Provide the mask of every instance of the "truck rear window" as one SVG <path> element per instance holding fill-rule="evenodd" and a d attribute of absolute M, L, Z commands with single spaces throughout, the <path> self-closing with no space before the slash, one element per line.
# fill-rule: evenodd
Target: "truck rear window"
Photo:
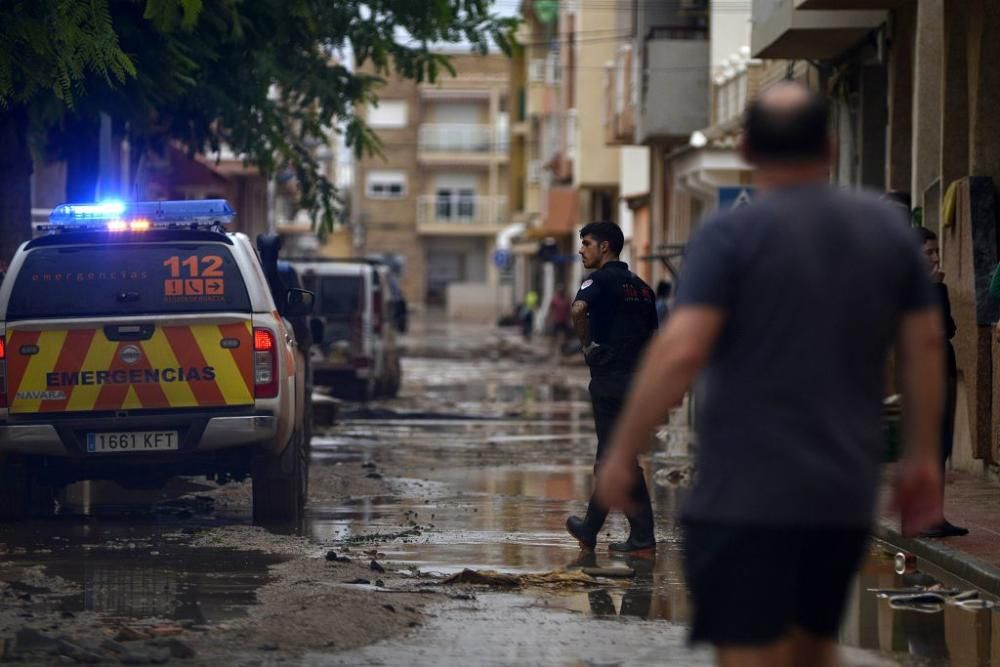
<path fill-rule="evenodd" d="M 93 246 L 38 248 L 29 252 L 15 280 L 7 310 L 7 320 L 60 317 L 113 316 L 147 314 L 237 311 L 251 311 L 251 306 L 247 290 L 238 267 L 227 246 L 221 244 L 160 243 L 156 244 L 120 244 Z"/>
<path fill-rule="evenodd" d="M 319 305 L 317 314 L 322 316 L 345 317 L 352 316 L 361 310 L 362 282 L 362 276 L 323 276 L 318 279 Z"/>

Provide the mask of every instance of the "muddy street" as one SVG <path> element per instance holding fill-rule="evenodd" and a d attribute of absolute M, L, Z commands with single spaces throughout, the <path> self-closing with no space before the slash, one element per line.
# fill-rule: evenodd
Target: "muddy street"
<path fill-rule="evenodd" d="M 403 391 L 398 399 L 340 406 L 336 425 L 318 428 L 313 440 L 309 507 L 302 525 L 261 527 L 251 525 L 249 483 L 216 486 L 196 479 L 177 480 L 163 492 L 129 492 L 98 485 L 69 489 L 57 518 L 2 529 L 0 536 L 0 657 L 21 663 L 312 665 L 709 665 L 711 652 L 685 646 L 690 609 L 685 595 L 675 517 L 690 474 L 687 430 L 675 426 L 646 463 L 657 515 L 659 545 L 655 557 L 611 558 L 606 543 L 628 532 L 623 516 L 612 515 L 595 553 L 583 553 L 563 529 L 566 515 L 580 512 L 590 491 L 594 437 L 585 368 L 551 361 L 542 344 L 527 346 L 492 329 L 417 322 L 406 344 Z M 975 637 L 998 625 L 990 610 L 893 608 L 868 589 L 934 584 L 926 573 L 895 574 L 892 553 L 876 546 L 855 588 L 842 639 L 850 665 L 999 665 L 977 648 Z M 615 568 L 590 578 L 583 568 Z M 968 587 L 937 572 L 946 586 Z"/>

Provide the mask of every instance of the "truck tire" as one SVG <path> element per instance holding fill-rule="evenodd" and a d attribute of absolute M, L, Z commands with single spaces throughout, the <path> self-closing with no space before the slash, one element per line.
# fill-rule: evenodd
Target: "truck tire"
<path fill-rule="evenodd" d="M 263 453 L 255 463 L 252 479 L 252 504 L 253 522 L 258 523 L 278 522 L 283 523 L 297 522 L 303 517 L 308 481 L 309 450 L 303 441 L 302 431 L 297 429 L 283 453 L 278 456 Z"/>
<path fill-rule="evenodd" d="M 40 481 L 28 465 L 21 463 L 12 463 L 0 462 L 0 521 L 21 521 L 29 518 L 50 516 L 54 510 L 54 495 L 52 487 Z"/>

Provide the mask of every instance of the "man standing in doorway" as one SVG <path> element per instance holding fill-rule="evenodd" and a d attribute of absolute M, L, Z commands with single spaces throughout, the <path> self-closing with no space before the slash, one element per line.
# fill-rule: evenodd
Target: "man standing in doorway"
<path fill-rule="evenodd" d="M 957 362 L 955 350 L 951 342 L 958 330 L 951 313 L 950 299 L 947 286 L 944 282 L 945 275 L 941 269 L 940 247 L 937 235 L 931 230 L 920 226 L 916 231 L 928 264 L 932 285 L 940 307 L 945 338 L 946 376 L 944 410 L 940 434 L 941 450 L 942 488 L 943 493 L 947 461 L 953 450 L 957 392 Z M 931 538 L 963 536 L 968 534 L 968 529 L 952 524 L 942 516 L 941 522 L 925 531 L 921 536 Z"/>
<path fill-rule="evenodd" d="M 654 295 L 650 287 L 630 271 L 627 264 L 618 260 L 625 241 L 621 228 L 610 222 L 595 222 L 587 225 L 580 231 L 581 245 L 580 253 L 585 268 L 594 270 L 582 284 L 571 308 L 573 327 L 581 342 L 591 373 L 590 390 L 598 442 L 595 469 L 596 474 L 606 452 L 613 426 L 618 417 L 634 370 L 644 348 L 658 328 Z M 610 544 L 612 551 L 627 552 L 655 549 L 656 540 L 651 500 L 642 470 L 634 456 L 631 463 L 633 475 L 626 512 L 630 528 L 628 540 Z M 571 515 L 567 521 L 567 529 L 584 547 L 592 550 L 609 511 L 592 497 L 583 519 Z"/>
<path fill-rule="evenodd" d="M 688 245 L 672 317 L 643 360 L 599 475 L 597 498 L 611 508 L 628 502 L 634 476 L 632 463 L 670 407 L 678 404 L 698 374 L 698 446 L 694 484 L 682 513 L 685 576 L 694 609 L 692 640 L 714 643 L 719 665 L 824 667 L 837 664 L 836 641 L 851 581 L 864 556 L 878 496 L 883 369 L 890 346 L 896 341 L 904 396 L 905 453 L 899 467 L 896 494 L 904 534 L 914 536 L 941 520 L 939 442 L 945 367 L 941 318 L 920 248 L 899 212 L 869 196 L 849 193 L 829 186 L 832 153 L 827 102 L 798 83 L 784 82 L 769 88 L 747 108 L 742 148 L 745 159 L 756 166 L 757 188 L 766 194 L 750 206 L 724 212 L 705 222 Z M 829 289 L 831 275 L 839 276 L 836 289 Z"/>

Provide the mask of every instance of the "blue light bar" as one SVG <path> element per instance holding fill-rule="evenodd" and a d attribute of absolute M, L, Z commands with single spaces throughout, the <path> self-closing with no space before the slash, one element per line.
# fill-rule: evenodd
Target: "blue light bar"
<path fill-rule="evenodd" d="M 125 204 L 120 201 L 110 201 L 96 204 L 65 204 L 58 207 L 53 212 L 62 209 L 66 215 L 71 216 L 75 219 L 106 219 L 110 217 L 119 218 L 125 213 Z M 52 217 L 50 214 L 50 222 Z"/>
<path fill-rule="evenodd" d="M 189 228 L 216 229 L 230 222 L 236 213 L 225 199 L 207 200 L 186 200 L 143 202 L 125 202 L 113 201 L 90 204 L 62 204 L 53 209 L 49 216 L 48 224 L 35 225 L 38 231 L 83 231 L 87 230 L 126 231 L 144 231 L 151 229 Z"/>

